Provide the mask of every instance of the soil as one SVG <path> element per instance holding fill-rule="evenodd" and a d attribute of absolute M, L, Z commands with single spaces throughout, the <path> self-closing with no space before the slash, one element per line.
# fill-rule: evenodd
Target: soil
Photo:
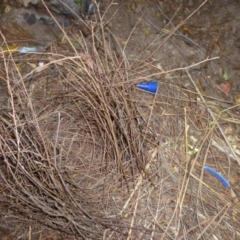
<path fill-rule="evenodd" d="M 201 115 L 202 107 L 196 107 L 196 103 L 199 99 L 196 94 L 196 88 L 213 106 L 214 111 L 219 112 L 225 111 L 228 119 L 239 119 L 240 109 L 238 105 L 240 101 L 240 11 L 240 2 L 232 0 L 208 0 L 204 5 L 202 1 L 182 0 L 157 0 L 153 1 L 141 0 L 115 1 L 101 0 L 100 5 L 101 14 L 107 13 L 103 19 L 104 27 L 109 30 L 108 39 L 117 56 L 121 56 L 123 51 L 129 62 L 129 66 L 133 68 L 143 62 L 147 62 L 157 70 L 152 73 L 152 78 L 148 79 L 144 76 L 149 76 L 148 70 L 143 68 L 139 79 L 132 79 L 129 75 L 129 81 L 144 81 L 153 80 L 159 83 L 158 97 L 166 97 L 166 84 L 172 84 L 185 91 L 189 100 L 186 104 L 186 108 L 196 109 L 196 116 Z M 81 19 L 76 19 L 60 13 L 51 13 L 57 18 L 57 23 L 50 17 L 47 11 L 37 8 L 32 5 L 27 8 L 23 8 L 9 0 L 10 12 L 3 12 L 0 17 L 1 24 L 0 29 L 9 44 L 44 47 L 52 43 L 61 41 L 63 34 L 58 27 L 59 23 L 65 30 L 72 32 L 82 30 L 87 39 L 88 32 Z M 235 146 L 240 149 L 240 134 L 239 125 L 234 126 L 222 125 L 225 133 L 232 136 L 236 139 Z M 7 103 L 5 87 L 0 83 L 1 99 L 1 105 L 5 107 Z M 239 165 L 235 162 L 231 168 L 233 180 L 240 175 Z M 6 235 L 11 235 L 7 229 L 13 227 L 4 225 L 0 230 Z M 86 22 L 95 22 L 98 18 L 93 15 L 86 18 Z M 68 239 L 64 236 L 57 238 L 44 238 L 38 235 L 35 239 Z M 234 180 L 236 191 L 240 193 L 239 180 Z M 0 9 L 6 9 L 8 1 L 0 4 Z M 186 74 L 187 69 L 194 82 L 190 82 Z M 198 136 L 199 132 L 194 130 L 192 134 Z M 164 110 L 160 108 L 156 110 L 161 112 Z M 69 239 L 75 239 L 72 235 Z M 1 40 L 1 45 L 5 41 Z"/>
<path fill-rule="evenodd" d="M 117 9 L 117 12 L 111 22 L 111 30 L 122 45 L 128 40 L 128 45 L 125 52 L 133 59 L 140 55 L 146 55 L 146 59 L 150 57 L 155 65 L 161 64 L 161 69 L 165 71 L 177 68 L 187 67 L 195 63 L 201 62 L 205 59 L 218 56 L 220 59 L 200 64 L 190 69 L 192 73 L 199 82 L 203 89 L 205 94 L 214 97 L 223 99 L 234 102 L 239 96 L 240 81 L 239 78 L 239 48 L 238 44 L 239 40 L 239 18 L 238 13 L 240 6 L 236 1 L 209 1 L 204 5 L 191 17 L 185 22 L 174 32 L 172 37 L 164 43 L 169 33 L 197 9 L 202 1 L 172 1 L 170 5 L 168 1 L 137 1 L 133 2 L 123 1 L 111 7 L 112 15 Z M 223 76 L 225 70 L 229 75 L 229 79 L 232 83 L 231 92 L 225 93 L 221 92 L 217 87 L 227 82 Z M 183 78 L 179 81 L 182 87 L 189 87 Z"/>

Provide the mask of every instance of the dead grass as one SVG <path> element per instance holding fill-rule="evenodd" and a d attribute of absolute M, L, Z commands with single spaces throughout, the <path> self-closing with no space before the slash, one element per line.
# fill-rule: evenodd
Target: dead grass
<path fill-rule="evenodd" d="M 45 226 L 78 239 L 239 239 L 239 205 L 236 194 L 239 190 L 234 183 L 233 188 L 227 190 L 211 176 L 203 172 L 203 165 L 209 165 L 230 178 L 235 169 L 239 174 L 239 156 L 227 136 L 226 128 L 235 129 L 239 124 L 239 119 L 235 118 L 230 122 L 223 120 L 222 115 L 227 109 L 216 114 L 209 104 L 210 98 L 202 95 L 196 86 L 190 72 L 191 67 L 165 72 L 158 69 L 153 61 L 143 61 L 139 59 L 127 59 L 123 48 L 122 56 L 116 56 L 106 38 L 105 19 L 100 17 L 100 28 L 96 30 L 95 25 L 89 25 L 93 32 L 87 40 L 80 34 L 65 34 L 65 43 L 52 45 L 47 52 L 24 55 L 12 54 L 8 55 L 2 54 L 1 84 L 8 93 L 7 103 L 1 111 L 0 146 L 1 169 L 0 167 L 1 193 L 0 200 L 4 225 L 11 229 L 12 235 L 26 239 L 67 239 L 66 235 L 60 237 L 47 234 L 40 226 Z M 159 92 L 154 96 L 136 89 L 136 83 L 154 76 L 165 76 L 165 80 L 161 80 Z M 191 91 L 182 89 L 174 78 L 180 70 L 192 85 Z M 40 61 L 44 62 L 44 66 L 37 66 Z M 189 91 L 196 97 L 189 98 Z M 16 225 L 23 226 L 16 229 Z"/>

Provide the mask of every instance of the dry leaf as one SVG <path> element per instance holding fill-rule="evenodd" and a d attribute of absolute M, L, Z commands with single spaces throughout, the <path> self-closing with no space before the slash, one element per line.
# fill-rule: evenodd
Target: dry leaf
<path fill-rule="evenodd" d="M 150 33 L 151 32 L 147 29 L 145 29 L 144 32 L 147 37 Z"/>
<path fill-rule="evenodd" d="M 126 45 L 128 43 L 127 40 L 122 39 L 124 38 L 118 37 L 117 38 L 118 42 L 124 45 Z"/>
<path fill-rule="evenodd" d="M 16 68 L 20 73 L 22 70 L 22 69 L 17 63 Z"/>
<path fill-rule="evenodd" d="M 136 8 L 137 7 L 135 2 L 132 2 L 130 5 L 131 10 L 135 12 Z"/>
<path fill-rule="evenodd" d="M 8 5 L 6 6 L 4 12 L 5 10 L 5 13 L 9 12 L 11 9 L 10 5 Z"/>
<path fill-rule="evenodd" d="M 229 81 L 227 82 L 226 83 L 221 85 L 221 89 L 227 96 L 230 92 L 232 87 L 232 82 Z"/>
<path fill-rule="evenodd" d="M 237 203 L 238 201 L 238 199 L 236 194 L 231 188 L 230 193 L 234 203 Z"/>
<path fill-rule="evenodd" d="M 197 80 L 196 85 L 201 94 L 204 94 L 205 92 L 205 91 L 200 80 Z"/>
<path fill-rule="evenodd" d="M 12 44 L 13 45 L 4 46 L 0 48 L 0 53 L 3 53 L 8 55 L 9 54 L 14 52 L 18 52 L 20 48 L 19 46 Z"/>
<path fill-rule="evenodd" d="M 33 68 L 34 69 L 37 67 L 36 64 L 27 62 L 27 64 Z"/>

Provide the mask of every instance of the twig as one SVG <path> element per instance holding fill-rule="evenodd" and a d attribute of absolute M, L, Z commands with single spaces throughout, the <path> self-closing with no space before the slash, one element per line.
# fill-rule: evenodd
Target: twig
<path fill-rule="evenodd" d="M 187 68 L 186 71 L 186 72 L 190 80 L 195 88 L 195 89 L 198 93 L 203 103 L 204 103 L 207 110 L 211 116 L 214 121 L 214 122 L 217 126 L 228 146 L 231 152 L 234 157 L 234 158 L 238 163 L 240 166 L 240 160 L 238 156 L 236 154 L 234 150 L 233 150 L 231 145 L 226 135 L 222 129 L 218 121 L 218 117 L 217 119 L 214 114 L 210 108 L 209 108 L 207 103 L 205 99 L 196 85 L 193 79 L 188 70 Z"/>

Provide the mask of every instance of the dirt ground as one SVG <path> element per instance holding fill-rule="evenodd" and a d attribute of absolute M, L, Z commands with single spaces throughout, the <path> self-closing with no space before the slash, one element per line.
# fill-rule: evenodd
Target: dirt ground
<path fill-rule="evenodd" d="M 159 141 L 166 142 L 169 136 L 173 141 L 165 144 L 174 145 L 179 139 L 179 134 L 184 123 L 184 118 L 178 109 L 186 109 L 190 126 L 189 133 L 192 137 L 192 152 L 189 156 L 191 161 L 197 153 L 195 149 L 206 132 L 206 127 L 209 122 L 211 113 L 216 117 L 220 116 L 220 125 L 224 135 L 235 149 L 235 156 L 228 152 L 216 139 L 212 139 L 210 144 L 213 149 L 207 158 L 207 165 L 216 166 L 226 174 L 238 199 L 240 195 L 240 187 L 239 183 L 240 175 L 240 131 L 239 127 L 240 115 L 240 15 L 240 2 L 235 0 L 210 0 L 206 1 L 176 0 L 171 1 L 159 0 L 112 1 L 102 0 L 99 5 L 101 14 L 106 14 L 103 23 L 98 22 L 98 16 L 90 16 L 85 20 L 98 31 L 102 25 L 108 30 L 106 38 L 117 58 L 124 56 L 127 60 L 129 69 L 142 69 L 138 73 L 138 77 L 128 75 L 128 82 L 137 82 L 153 80 L 158 82 L 159 87 L 156 98 L 158 102 L 169 102 L 165 105 L 158 104 L 154 110 L 158 114 L 153 117 L 152 131 L 159 136 Z M 55 42 L 67 53 L 66 46 L 61 47 L 62 32 L 46 11 L 40 10 L 31 6 L 27 9 L 21 8 L 11 1 L 4 1 L 0 7 L 0 9 L 5 9 L 7 5 L 11 6 L 11 12 L 2 12 L 0 29 L 9 44 L 46 47 Z M 1 214 L 0 231 L 6 238 L 0 236 L 0 240 L 9 239 L 77 239 L 73 236 L 67 236 L 59 231 L 53 232 L 47 228 L 32 235 L 31 224 L 27 230 L 29 236 L 18 236 L 18 238 L 12 238 L 11 235 L 14 230 L 14 221 L 21 222 L 21 216 L 14 218 L 14 212 L 5 206 Z M 87 40 L 89 32 L 84 24 L 79 19 L 70 19 L 65 15 L 53 13 L 60 24 L 66 31 L 72 33 L 82 31 Z M 215 238 L 213 234 L 210 239 L 240 239 L 239 226 L 240 213 L 232 210 L 235 220 L 231 227 L 235 229 L 230 238 L 222 233 Z M 219 192 L 220 196 L 234 197 L 220 185 L 218 181 L 209 176 L 205 180 L 210 181 L 214 190 Z M 0 84 L 2 112 L 7 106 L 7 91 L 4 84 Z M 185 214 L 200 219 L 201 215 L 195 216 L 192 212 L 195 206 L 190 197 L 184 200 L 189 207 Z M 143 93 L 139 98 L 139 103 L 136 107 L 144 110 L 150 97 Z M 171 216 L 173 210 L 169 206 L 176 201 L 171 194 L 166 194 L 165 201 L 169 203 L 168 209 Z M 184 156 L 180 152 L 181 147 L 176 149 L 174 162 L 178 162 Z M 37 20 L 33 23 L 27 18 L 19 18 L 19 16 L 29 16 L 35 14 Z M 190 217 L 182 216 L 182 221 L 188 222 L 189 226 L 186 232 L 192 227 Z M 207 239 L 193 234 L 182 239 Z M 170 122 L 169 118 L 174 115 L 178 115 L 182 120 L 177 119 Z M 219 140 L 223 140 L 222 133 L 218 128 Z M 24 218 L 22 224 L 25 228 L 29 224 Z M 221 216 L 215 215 L 217 220 L 221 224 Z M 201 161 L 206 162 L 205 155 L 201 155 Z M 27 71 L 29 65 L 22 68 Z M 147 68 L 145 62 L 152 68 Z M 176 237 L 168 239 L 181 239 Z M 162 239 L 157 237 L 151 239 Z M 172 168 L 177 167 L 172 164 Z M 235 207 L 239 207 L 238 202 Z"/>
<path fill-rule="evenodd" d="M 238 48 L 239 18 L 238 14 L 239 8 L 239 4 L 235 1 L 209 1 L 203 6 L 191 17 L 177 29 L 169 41 L 163 43 L 167 35 L 171 31 L 180 23 L 196 10 L 202 1 L 172 1 L 170 5 L 167 1 L 152 1 L 126 2 L 120 3 L 112 8 L 112 14 L 116 9 L 117 12 L 111 23 L 111 30 L 123 44 L 130 37 L 126 52 L 133 58 L 142 54 L 146 55 L 146 59 L 150 57 L 155 65 L 160 64 L 163 70 L 169 70 L 188 66 L 201 61 L 205 59 L 218 56 L 220 59 L 197 66 L 191 70 L 196 77 L 203 89 L 204 93 L 210 96 L 223 99 L 234 102 L 238 98 L 239 86 L 239 46 Z M 233 84 L 230 92 L 224 93 L 216 87 L 222 88 L 220 84 L 227 83 L 223 76 L 223 71 L 227 71 L 229 75 L 229 79 Z M 187 87 L 184 79 L 178 80 L 181 87 Z"/>

